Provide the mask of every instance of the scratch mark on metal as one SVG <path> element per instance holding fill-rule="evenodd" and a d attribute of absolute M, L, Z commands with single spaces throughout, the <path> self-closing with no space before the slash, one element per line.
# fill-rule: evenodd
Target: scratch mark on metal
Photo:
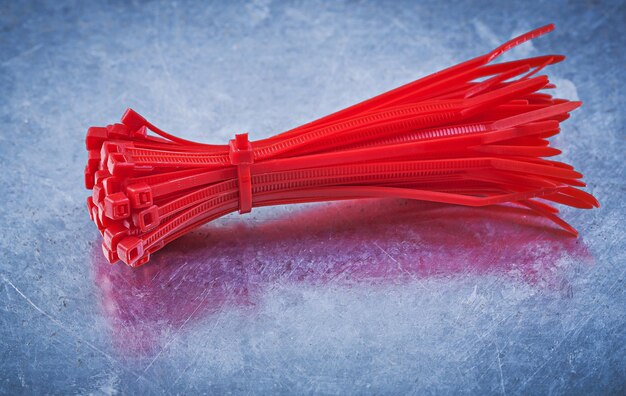
<path fill-rule="evenodd" d="M 165 345 L 159 351 L 152 360 L 146 367 L 143 371 L 144 375 L 152 366 L 175 339 L 182 329 L 185 326 L 198 310 L 200 307 L 206 300 L 208 296 L 208 292 L 204 291 L 201 300 L 196 306 L 186 319 L 174 333 Z M 140 377 L 135 380 L 139 381 Z"/>
<path fill-rule="evenodd" d="M 26 50 L 21 52 L 15 56 L 3 62 L 2 62 L 1 66 L 7 66 L 9 65 L 16 60 L 18 60 L 27 56 L 35 52 L 44 46 L 42 44 L 38 44 Z"/>
<path fill-rule="evenodd" d="M 42 314 L 52 322 L 83 343 L 95 351 L 106 357 L 108 359 L 115 364 L 119 363 L 110 355 L 103 351 L 99 348 L 90 342 L 77 335 L 70 329 L 61 322 L 48 313 L 42 309 L 37 305 L 3 274 L 0 275 L 5 283 L 12 287 L 24 300 L 38 312 Z M 132 373 L 136 375 L 135 373 L 129 370 Z"/>
<path fill-rule="evenodd" d="M 376 242 L 372 243 L 379 249 L 388 257 L 393 261 L 402 272 L 406 274 L 411 275 L 411 274 L 402 267 L 401 264 Z M 418 282 L 418 283 L 423 289 L 428 290 L 421 280 L 416 276 L 411 276 L 411 278 Z"/>
<path fill-rule="evenodd" d="M 499 348 L 496 343 L 496 355 L 499 367 L 500 382 L 502 393 L 503 395 L 507 395 L 505 390 L 503 374 L 502 367 L 502 363 L 500 357 L 500 352 L 501 352 Z"/>

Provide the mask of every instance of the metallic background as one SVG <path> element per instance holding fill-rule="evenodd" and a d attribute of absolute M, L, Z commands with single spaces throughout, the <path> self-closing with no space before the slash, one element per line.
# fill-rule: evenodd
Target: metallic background
<path fill-rule="evenodd" d="M 166 2 L 0 2 L 0 393 L 185 393 L 189 392 L 370 394 L 391 393 L 451 393 L 554 394 L 626 392 L 625 189 L 625 2 L 398 2 L 276 2 L 262 0 L 243 3 Z M 508 58 L 563 52 L 569 60 L 548 70 L 561 96 L 585 101 L 554 139 L 564 159 L 584 172 L 591 192 L 601 200 L 602 209 L 590 211 L 564 210 L 564 217 L 580 230 L 581 238 L 572 239 L 542 219 L 510 208 L 475 209 L 393 200 L 323 204 L 257 209 L 247 216 L 230 215 L 192 233 L 155 255 L 150 264 L 138 270 L 106 264 L 100 255 L 100 237 L 87 215 L 82 173 L 86 157 L 83 140 L 87 126 L 114 123 L 129 105 L 166 130 L 186 138 L 225 143 L 234 133 L 250 131 L 254 139 L 269 136 L 488 50 L 512 36 L 552 21 L 557 31 L 515 50 Z"/>

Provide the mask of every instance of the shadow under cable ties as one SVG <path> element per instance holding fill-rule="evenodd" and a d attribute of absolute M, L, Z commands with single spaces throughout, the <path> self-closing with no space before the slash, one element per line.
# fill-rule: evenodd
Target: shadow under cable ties
<path fill-rule="evenodd" d="M 367 200 L 303 205 L 276 212 L 271 209 L 255 209 L 254 216 L 265 217 L 260 222 L 251 216 L 232 215 L 214 221 L 175 241 L 154 255 L 149 264 L 134 270 L 121 263 L 110 267 L 97 246 L 91 257 L 95 281 L 101 292 L 103 311 L 111 327 L 113 342 L 123 354 L 148 355 L 162 342 L 161 336 L 221 310 L 235 307 L 252 311 L 268 287 L 276 283 L 294 283 L 323 287 L 329 284 L 343 287 L 399 284 L 435 278 L 461 277 L 471 275 L 494 274 L 567 296 L 572 292 L 567 277 L 573 264 L 594 262 L 581 238 L 573 238 L 526 209 L 513 206 L 498 206 L 475 208 L 402 200 Z"/>

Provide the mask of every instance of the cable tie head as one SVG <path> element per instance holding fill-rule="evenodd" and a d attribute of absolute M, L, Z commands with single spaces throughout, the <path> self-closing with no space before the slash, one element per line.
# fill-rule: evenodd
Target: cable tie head
<path fill-rule="evenodd" d="M 89 197 L 87 197 L 86 202 L 89 216 L 91 221 L 94 221 L 93 209 L 95 208 L 95 205 L 91 196 Z"/>
<path fill-rule="evenodd" d="M 91 189 L 94 187 L 95 183 L 95 176 L 94 172 L 91 171 L 89 166 L 87 164 L 84 169 L 84 184 L 86 188 L 87 189 Z"/>
<path fill-rule="evenodd" d="M 143 241 L 137 237 L 133 236 L 128 236 L 120 241 L 117 246 L 117 253 L 120 259 L 121 259 L 127 264 L 133 267 L 135 267 L 139 264 L 138 261 L 144 254 L 144 250 Z"/>
<path fill-rule="evenodd" d="M 131 128 L 127 125 L 116 123 L 117 124 L 108 125 L 107 127 L 108 139 L 116 139 L 125 140 L 131 137 Z"/>
<path fill-rule="evenodd" d="M 120 241 L 129 235 L 129 230 L 120 223 L 114 223 L 105 228 L 103 235 L 103 245 L 107 247 L 108 249 L 117 253 L 117 247 Z"/>
<path fill-rule="evenodd" d="M 157 227 L 160 223 L 160 218 L 158 208 L 156 205 L 152 205 L 152 206 L 137 213 L 132 214 L 133 225 L 139 228 L 140 232 L 146 232 L 151 230 Z"/>
<path fill-rule="evenodd" d="M 94 178 L 95 184 L 102 185 L 103 180 L 106 178 L 111 177 L 110 173 L 105 169 L 99 169 L 99 170 L 95 172 Z"/>
<path fill-rule="evenodd" d="M 122 179 L 118 177 L 114 176 L 110 176 L 102 178 L 102 186 L 104 191 L 107 196 L 122 192 Z"/>
<path fill-rule="evenodd" d="M 103 242 L 101 245 L 102 251 L 105 258 L 110 264 L 115 264 L 118 260 L 119 262 L 119 258 L 116 251 L 109 249 Z"/>
<path fill-rule="evenodd" d="M 147 120 L 142 116 L 129 107 L 123 115 L 121 119 L 122 124 L 126 125 L 133 130 L 138 130 L 139 128 L 147 126 L 148 124 Z"/>
<path fill-rule="evenodd" d="M 110 219 L 114 220 L 118 220 L 123 219 L 130 216 L 130 202 L 127 196 L 123 192 L 119 192 L 114 194 L 108 195 L 104 198 L 104 214 Z"/>
<path fill-rule="evenodd" d="M 127 176 L 131 174 L 135 168 L 135 163 L 133 162 L 122 153 L 109 153 L 107 161 L 107 168 L 109 172 L 113 175 L 118 176 Z"/>
<path fill-rule="evenodd" d="M 134 208 L 145 208 L 149 207 L 153 205 L 153 196 L 151 188 L 147 183 L 136 183 L 126 187 L 126 194 L 130 201 L 131 206 Z"/>
<path fill-rule="evenodd" d="M 108 138 L 108 133 L 107 128 L 99 127 L 90 127 L 88 130 L 85 141 L 87 150 L 99 150 L 102 145 Z"/>
<path fill-rule="evenodd" d="M 229 140 L 229 158 L 232 165 L 249 164 L 253 163 L 254 159 L 251 143 L 249 142 L 247 132 L 242 134 L 236 134 L 235 139 Z"/>
<path fill-rule="evenodd" d="M 93 186 L 92 191 L 92 202 L 95 204 L 101 203 L 104 199 L 106 194 L 105 193 L 104 188 L 99 184 Z"/>
<path fill-rule="evenodd" d="M 94 149 L 88 151 L 88 160 L 87 165 L 92 173 L 95 173 L 98 169 L 99 171 L 100 159 L 100 150 Z"/>

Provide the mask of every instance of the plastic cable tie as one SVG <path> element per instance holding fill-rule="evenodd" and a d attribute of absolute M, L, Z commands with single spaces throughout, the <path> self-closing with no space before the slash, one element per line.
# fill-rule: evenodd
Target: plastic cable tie
<path fill-rule="evenodd" d="M 242 214 L 250 212 L 252 207 L 252 187 L 250 166 L 254 161 L 254 156 L 251 143 L 249 142 L 247 133 L 235 134 L 235 139 L 230 140 L 229 145 L 229 158 L 232 165 L 236 166 L 237 170 L 237 176 L 239 191 L 239 213 Z"/>

